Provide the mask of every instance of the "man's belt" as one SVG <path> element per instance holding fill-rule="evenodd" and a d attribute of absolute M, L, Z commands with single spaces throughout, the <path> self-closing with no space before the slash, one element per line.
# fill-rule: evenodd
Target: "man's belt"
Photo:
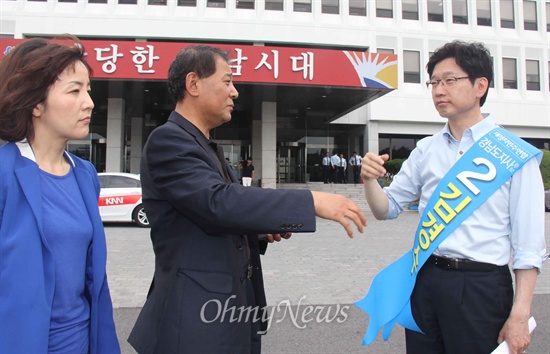
<path fill-rule="evenodd" d="M 495 270 L 497 267 L 497 265 L 488 263 L 478 262 L 472 261 L 467 259 L 449 258 L 432 255 L 428 259 L 427 263 L 432 264 L 438 267 L 446 269 L 455 270 L 472 271 L 489 272 Z"/>

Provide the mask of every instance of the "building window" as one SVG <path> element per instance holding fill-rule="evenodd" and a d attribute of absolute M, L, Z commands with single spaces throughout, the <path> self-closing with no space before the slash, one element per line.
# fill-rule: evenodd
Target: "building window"
<path fill-rule="evenodd" d="M 192 7 L 196 7 L 197 5 L 197 0 L 178 0 L 177 5 L 178 6 Z"/>
<path fill-rule="evenodd" d="M 148 0 L 148 5 L 165 5 L 163 6 L 167 5 L 167 0 Z"/>
<path fill-rule="evenodd" d="M 283 11 L 284 9 L 283 0 L 266 0 L 265 3 L 265 10 L 279 11 Z"/>
<path fill-rule="evenodd" d="M 118 4 L 135 4 L 133 5 L 137 4 L 137 0 L 118 0 Z"/>
<path fill-rule="evenodd" d="M 465 0 L 453 0 L 452 3 L 453 19 L 453 23 L 460 24 L 468 24 L 468 12 L 467 1 Z"/>
<path fill-rule="evenodd" d="M 88 0 L 88 3 L 97 3 L 106 4 L 107 2 L 107 0 Z"/>
<path fill-rule="evenodd" d="M 349 0 L 349 15 L 358 16 L 366 16 L 366 0 Z"/>
<path fill-rule="evenodd" d="M 77 3 L 77 0 L 58 0 L 59 3 Z"/>
<path fill-rule="evenodd" d="M 339 14 L 339 0 L 322 0 L 322 4 L 321 2 L 322 7 L 321 12 L 327 14 Z"/>
<path fill-rule="evenodd" d="M 503 88 L 508 89 L 517 89 L 517 72 L 516 59 L 512 58 L 502 58 L 503 70 Z"/>
<path fill-rule="evenodd" d="M 377 53 L 384 54 L 394 54 L 394 50 L 393 49 L 385 48 L 377 48 Z"/>
<path fill-rule="evenodd" d="M 534 1 L 523 1 L 524 21 L 524 28 L 525 30 L 529 30 L 538 31 L 537 20 L 536 2 Z"/>
<path fill-rule="evenodd" d="M 539 60 L 526 60 L 526 90 L 540 91 L 540 81 L 539 64 Z"/>
<path fill-rule="evenodd" d="M 418 0 L 402 0 L 402 17 L 403 19 L 412 20 L 419 20 L 418 4 Z"/>
<path fill-rule="evenodd" d="M 416 51 L 409 51 L 403 50 L 404 72 L 404 82 L 409 83 L 421 83 L 420 76 L 420 52 Z"/>
<path fill-rule="evenodd" d="M 311 0 L 294 0 L 294 12 L 312 12 L 312 9 Z"/>
<path fill-rule="evenodd" d="M 220 8 L 224 8 L 226 7 L 226 3 L 225 0 L 207 0 L 207 7 Z"/>
<path fill-rule="evenodd" d="M 477 24 L 480 26 L 492 26 L 491 8 L 491 4 L 490 0 L 477 0 L 476 5 L 477 3 Z"/>
<path fill-rule="evenodd" d="M 382 18 L 393 18 L 393 5 L 392 0 L 376 0 L 376 16 Z"/>
<path fill-rule="evenodd" d="M 444 22 L 443 3 L 443 1 L 439 0 L 428 0 L 427 2 L 428 14 L 428 21 L 437 22 Z"/>
<path fill-rule="evenodd" d="M 501 28 L 515 28 L 514 7 L 514 1 L 512 0 L 500 0 L 501 25 Z"/>
<path fill-rule="evenodd" d="M 546 2 L 546 24 L 547 32 L 550 32 L 550 2 Z"/>
<path fill-rule="evenodd" d="M 253 0 L 237 0 L 236 4 L 236 8 L 241 9 L 254 9 L 255 7 L 255 1 Z"/>

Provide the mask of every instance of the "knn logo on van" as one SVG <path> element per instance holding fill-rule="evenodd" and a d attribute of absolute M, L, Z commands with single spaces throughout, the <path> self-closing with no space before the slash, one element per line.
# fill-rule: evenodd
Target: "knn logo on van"
<path fill-rule="evenodd" d="M 141 181 L 138 174 L 118 172 L 113 172 L 109 173 L 98 173 L 100 185 L 100 195 L 98 201 L 98 205 L 101 218 L 103 222 L 132 222 L 141 227 L 146 227 L 149 225 L 142 201 Z"/>
<path fill-rule="evenodd" d="M 141 197 L 141 195 L 128 195 L 124 196 L 118 196 L 100 197 L 99 200 L 98 206 L 109 206 L 120 205 L 135 204 Z"/>

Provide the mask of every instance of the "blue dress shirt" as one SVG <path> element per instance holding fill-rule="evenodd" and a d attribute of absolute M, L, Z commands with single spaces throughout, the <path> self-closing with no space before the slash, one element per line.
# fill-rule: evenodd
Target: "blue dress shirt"
<path fill-rule="evenodd" d="M 467 259 L 500 265 L 508 265 L 513 248 L 513 269 L 527 269 L 536 268 L 540 270 L 546 249 L 544 233 L 544 189 L 537 159 L 532 158 L 506 182 L 482 205 L 440 244 L 434 254 L 446 257 Z M 383 188 L 389 199 L 388 219 L 396 218 L 410 202 L 420 198 L 419 211 L 421 215 L 436 186 L 453 165 L 477 140 L 497 126 L 491 116 L 487 116 L 480 122 L 464 131 L 462 138 L 459 142 L 451 135 L 447 123 L 441 131 L 434 135 L 420 140 L 389 187 Z"/>

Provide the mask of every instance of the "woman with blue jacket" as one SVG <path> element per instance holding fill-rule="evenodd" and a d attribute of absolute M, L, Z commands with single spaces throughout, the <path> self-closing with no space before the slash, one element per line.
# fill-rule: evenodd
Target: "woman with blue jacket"
<path fill-rule="evenodd" d="M 106 242 L 97 204 L 100 188 L 96 171 L 92 164 L 65 151 L 68 139 L 83 139 L 89 132 L 89 126 L 94 105 L 89 94 L 91 69 L 84 59 L 84 50 L 77 38 L 68 36 L 69 41 L 53 42 L 42 39 L 31 39 L 18 45 L 0 61 L 0 139 L 9 142 L 0 147 L 0 353 L 120 353 L 113 320 L 112 305 L 106 278 Z"/>

